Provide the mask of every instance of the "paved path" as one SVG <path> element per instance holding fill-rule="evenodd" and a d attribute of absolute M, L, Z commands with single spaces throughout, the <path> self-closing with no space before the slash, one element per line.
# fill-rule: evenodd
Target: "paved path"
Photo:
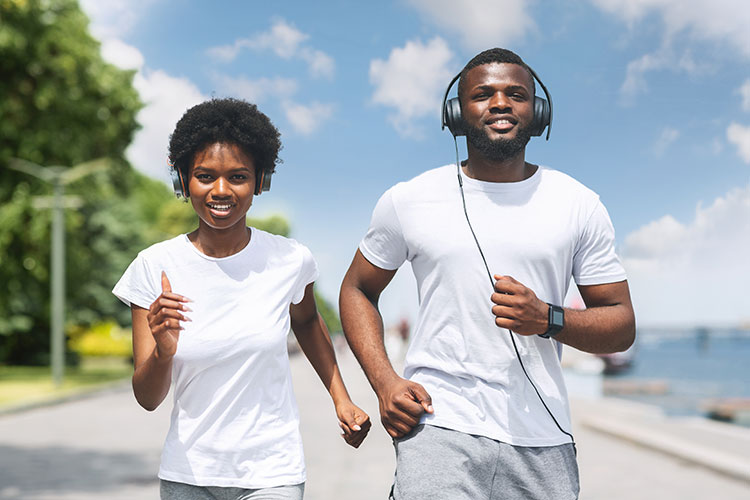
<path fill-rule="evenodd" d="M 105 498 L 109 500 L 157 500 L 159 484 L 155 478 L 161 445 L 168 423 L 169 404 L 151 414 L 137 407 L 128 387 L 94 397 L 0 417 L 0 499 L 47 500 L 89 500 Z M 393 472 L 393 452 L 390 440 L 377 421 L 377 403 L 353 358 L 344 352 L 340 355 L 340 364 L 352 396 L 376 421 L 371 434 L 359 450 L 352 450 L 340 439 L 332 406 L 316 376 L 302 356 L 293 357 L 292 368 L 301 415 L 308 467 L 307 500 L 355 499 L 360 500 L 385 500 Z M 608 413 L 594 404 L 574 405 L 575 432 L 578 444 L 583 500 L 617 500 L 678 498 L 682 500 L 750 499 L 750 483 L 737 480 L 661 452 L 656 452 L 598 431 L 586 423 L 586 416 L 607 417 Z"/>

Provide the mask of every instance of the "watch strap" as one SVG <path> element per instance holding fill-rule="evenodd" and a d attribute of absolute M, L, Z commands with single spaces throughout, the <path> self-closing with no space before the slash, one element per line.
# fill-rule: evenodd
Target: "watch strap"
<path fill-rule="evenodd" d="M 548 330 L 538 336 L 546 338 L 552 338 L 562 330 L 564 326 L 564 311 L 562 307 L 547 303 L 549 307 L 548 318 Z"/>

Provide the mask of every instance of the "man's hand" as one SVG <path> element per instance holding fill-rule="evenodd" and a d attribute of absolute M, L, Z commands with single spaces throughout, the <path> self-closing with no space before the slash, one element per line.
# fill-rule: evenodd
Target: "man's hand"
<path fill-rule="evenodd" d="M 402 437 L 411 431 L 419 422 L 421 416 L 424 412 L 433 413 L 431 398 L 423 386 L 415 382 L 410 381 L 397 376 L 384 390 L 378 391 L 378 398 L 382 424 L 390 436 L 394 438 Z"/>
<path fill-rule="evenodd" d="M 191 321 L 188 317 L 184 316 L 181 311 L 192 311 L 184 304 L 190 300 L 172 292 L 170 283 L 164 271 L 162 271 L 161 277 L 162 293 L 150 306 L 147 316 L 149 326 L 156 344 L 156 356 L 161 359 L 170 359 L 176 353 L 179 336 L 179 332 L 183 329 L 180 325 L 180 321 Z"/>
<path fill-rule="evenodd" d="M 491 296 L 491 300 L 495 304 L 492 308 L 492 313 L 496 316 L 495 322 L 498 327 L 506 328 L 517 334 L 530 336 L 544 333 L 548 328 L 548 321 L 549 305 L 538 298 L 533 291 L 510 276 L 495 275 L 495 292 Z"/>
<path fill-rule="evenodd" d="M 355 405 L 350 400 L 336 405 L 336 411 L 340 426 L 343 432 L 342 436 L 345 441 L 354 448 L 358 448 L 367 435 L 371 427 L 371 422 L 369 416 L 365 412 Z"/>

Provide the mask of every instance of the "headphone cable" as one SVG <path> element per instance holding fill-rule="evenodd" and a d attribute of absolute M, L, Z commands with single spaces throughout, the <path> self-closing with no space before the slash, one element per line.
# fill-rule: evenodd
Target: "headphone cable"
<path fill-rule="evenodd" d="M 454 141 L 456 156 L 457 175 L 462 201 L 463 209 L 467 223 L 478 249 L 487 273 L 493 293 L 495 289 L 495 284 L 486 259 L 470 220 L 468 214 L 463 186 L 457 141 L 454 135 Z M 522 359 L 516 343 L 515 336 L 512 331 L 508 329 L 512 343 L 520 365 L 526 378 L 534 390 L 545 409 L 552 419 L 559 430 L 564 434 L 570 437 L 574 452 L 577 455 L 575 439 L 571 433 L 563 429 L 554 415 L 547 405 L 527 371 Z"/>

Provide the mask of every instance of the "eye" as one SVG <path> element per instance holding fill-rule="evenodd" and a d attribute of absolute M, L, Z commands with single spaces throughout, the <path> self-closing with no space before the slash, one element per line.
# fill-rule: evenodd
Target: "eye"
<path fill-rule="evenodd" d="M 209 182 L 212 178 L 209 174 L 203 173 L 197 173 L 199 174 L 195 174 L 195 178 L 202 182 Z"/>
<path fill-rule="evenodd" d="M 249 176 L 245 174 L 233 174 L 230 179 L 233 181 L 238 182 L 243 182 L 247 180 Z"/>

